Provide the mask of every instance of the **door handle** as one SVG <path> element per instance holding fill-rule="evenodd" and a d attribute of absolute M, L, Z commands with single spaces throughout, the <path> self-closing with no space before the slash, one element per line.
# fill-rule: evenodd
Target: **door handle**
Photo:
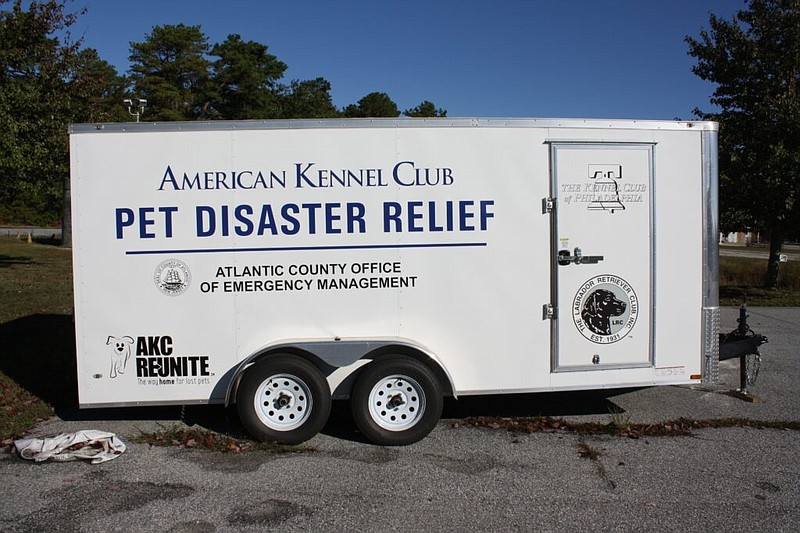
<path fill-rule="evenodd" d="M 576 247 L 571 255 L 570 250 L 560 250 L 558 253 L 558 264 L 562 266 L 568 265 L 572 263 L 579 264 L 595 264 L 603 260 L 603 256 L 584 256 L 580 248 Z"/>

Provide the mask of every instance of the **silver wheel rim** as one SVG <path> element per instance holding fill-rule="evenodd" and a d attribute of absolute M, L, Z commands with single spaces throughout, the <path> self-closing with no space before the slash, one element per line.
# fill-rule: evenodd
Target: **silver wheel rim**
<path fill-rule="evenodd" d="M 269 428 L 278 431 L 289 431 L 300 427 L 310 416 L 313 404 L 310 390 L 304 381 L 291 374 L 277 374 L 262 382 L 256 391 L 254 398 L 255 411 L 260 421 Z"/>
<path fill-rule="evenodd" d="M 426 404 L 424 390 L 415 380 L 403 375 L 390 375 L 379 380 L 370 391 L 369 398 L 369 413 L 374 422 L 384 429 L 391 431 L 402 431 L 410 428 L 417 424 L 424 413 Z"/>

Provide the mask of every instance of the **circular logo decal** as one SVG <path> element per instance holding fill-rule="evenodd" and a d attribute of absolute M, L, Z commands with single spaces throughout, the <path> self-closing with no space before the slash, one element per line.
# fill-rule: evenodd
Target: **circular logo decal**
<path fill-rule="evenodd" d="M 154 281 L 157 288 L 163 293 L 170 296 L 176 296 L 185 292 L 189 287 L 191 280 L 191 274 L 188 267 L 184 262 L 174 259 L 169 259 L 160 263 L 156 269 L 154 275 Z"/>
<path fill-rule="evenodd" d="M 587 339 L 598 344 L 608 344 L 616 342 L 623 338 L 631 331 L 635 324 L 638 316 L 638 301 L 635 292 L 629 283 L 619 277 L 611 275 L 599 275 L 585 282 L 577 292 L 572 305 L 572 318 L 580 333 Z"/>

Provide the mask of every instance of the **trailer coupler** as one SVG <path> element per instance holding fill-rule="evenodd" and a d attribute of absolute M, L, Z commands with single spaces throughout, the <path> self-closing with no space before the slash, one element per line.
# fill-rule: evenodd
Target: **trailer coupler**
<path fill-rule="evenodd" d="M 746 303 L 741 305 L 739 310 L 738 327 L 727 335 L 720 334 L 720 361 L 739 357 L 740 365 L 740 388 L 729 393 L 733 396 L 748 401 L 757 402 L 761 400 L 749 393 L 746 386 L 755 384 L 761 364 L 761 355 L 758 348 L 768 341 L 767 337 L 753 332 L 747 323 Z"/>

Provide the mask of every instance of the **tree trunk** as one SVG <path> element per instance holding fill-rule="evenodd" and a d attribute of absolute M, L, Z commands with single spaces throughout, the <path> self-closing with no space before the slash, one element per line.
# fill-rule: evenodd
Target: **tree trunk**
<path fill-rule="evenodd" d="M 780 260 L 780 256 L 784 234 L 783 228 L 779 226 L 770 229 L 770 249 L 767 268 L 764 285 L 767 288 L 776 288 L 778 283 Z"/>
<path fill-rule="evenodd" d="M 71 220 L 71 202 L 70 179 L 68 174 L 64 179 L 63 197 L 61 239 L 61 246 L 67 247 L 71 247 L 72 243 Z"/>

